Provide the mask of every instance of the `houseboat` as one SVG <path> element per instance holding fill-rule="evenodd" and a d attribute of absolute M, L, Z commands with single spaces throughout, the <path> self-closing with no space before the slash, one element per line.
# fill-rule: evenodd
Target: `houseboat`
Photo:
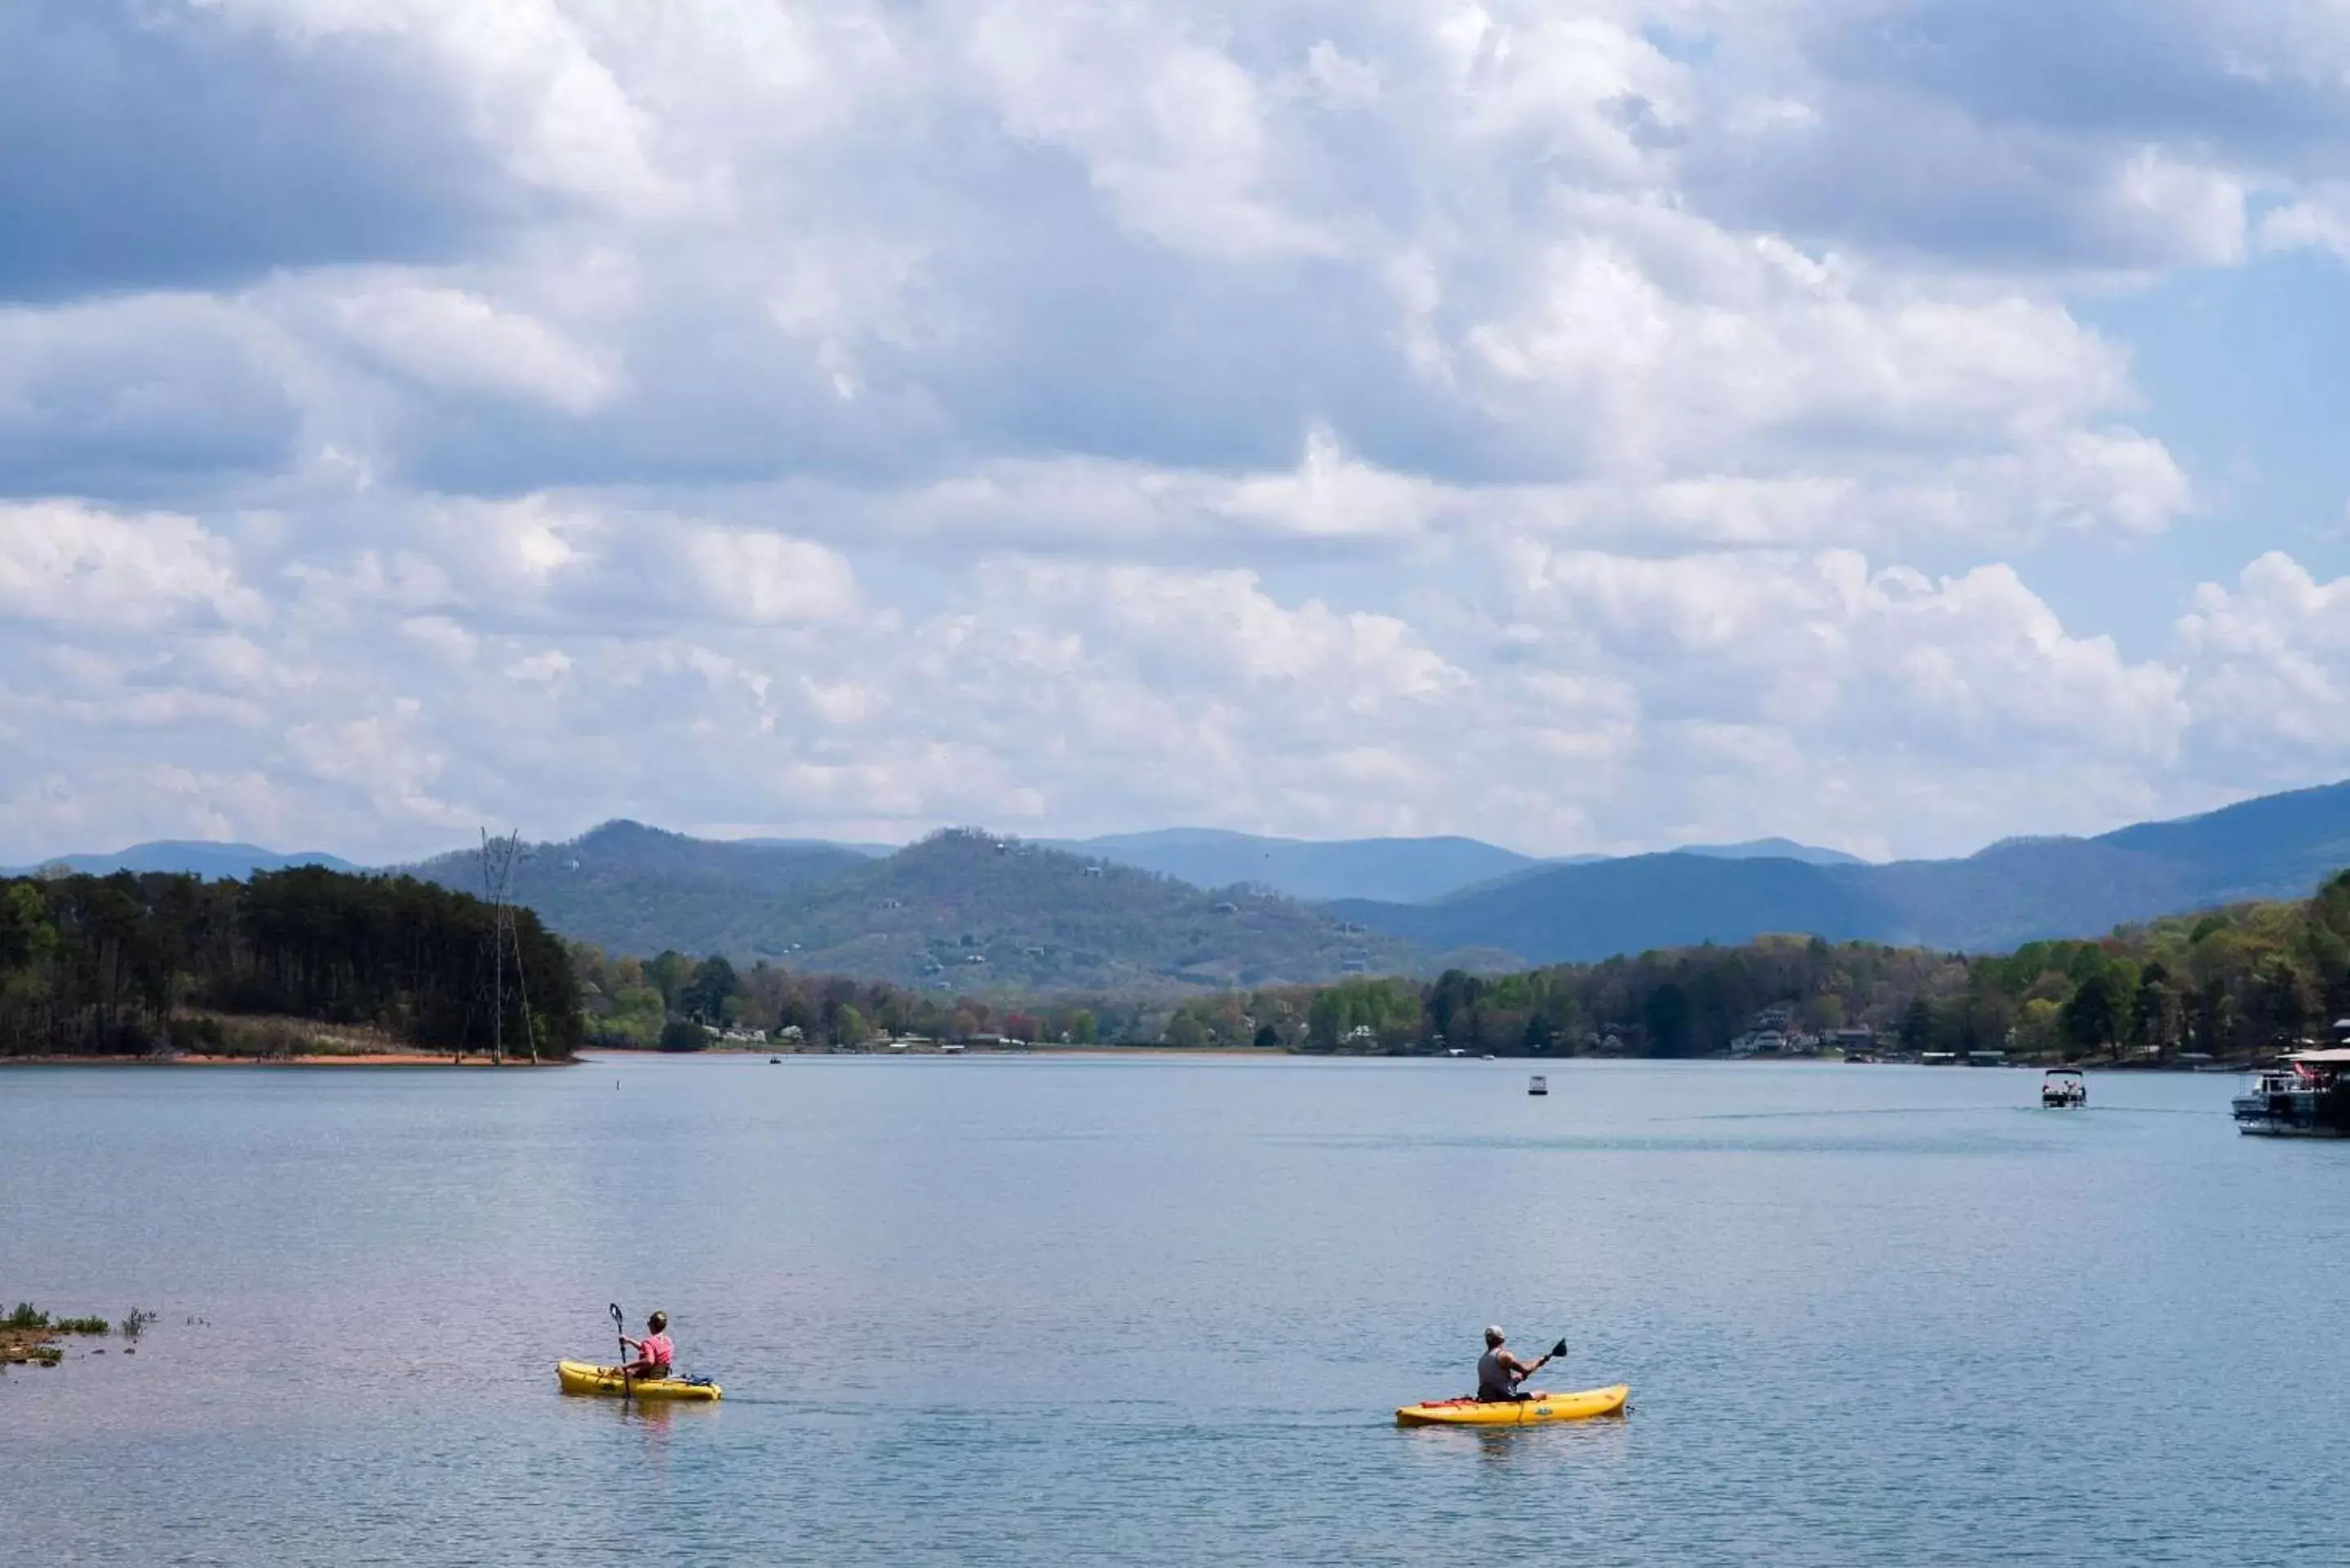
<path fill-rule="evenodd" d="M 2350 1047 L 2336 1047 L 2292 1053 L 2281 1064 L 2260 1072 L 2253 1091 L 2232 1100 L 2232 1113 L 2240 1133 L 2257 1136 L 2328 1137 L 2350 1137 L 2350 1083 L 2344 1080 L 2350 1072 Z"/>

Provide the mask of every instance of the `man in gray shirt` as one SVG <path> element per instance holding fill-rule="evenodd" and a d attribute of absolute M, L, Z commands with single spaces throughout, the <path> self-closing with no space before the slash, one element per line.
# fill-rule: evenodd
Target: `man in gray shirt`
<path fill-rule="evenodd" d="M 1484 1333 L 1486 1350 L 1478 1362 L 1478 1386 L 1476 1397 L 1481 1401 L 1507 1401 L 1529 1397 L 1517 1386 L 1551 1360 L 1566 1353 L 1563 1339 L 1532 1364 L 1523 1363 L 1503 1347 L 1505 1336 L 1500 1326 L 1489 1326 Z"/>

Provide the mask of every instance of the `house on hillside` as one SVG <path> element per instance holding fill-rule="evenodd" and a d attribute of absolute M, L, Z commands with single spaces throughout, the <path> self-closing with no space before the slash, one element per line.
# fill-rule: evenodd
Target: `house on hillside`
<path fill-rule="evenodd" d="M 1791 1054 L 1816 1046 L 1816 1039 L 1794 1034 L 1793 1028 L 1794 1008 L 1792 1003 L 1781 1002 L 1763 1007 L 1754 1014 L 1747 1030 L 1730 1041 L 1729 1051 L 1732 1057 Z"/>

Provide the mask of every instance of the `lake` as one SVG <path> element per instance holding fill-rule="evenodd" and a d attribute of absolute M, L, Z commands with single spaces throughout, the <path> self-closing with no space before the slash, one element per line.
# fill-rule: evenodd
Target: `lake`
<path fill-rule="evenodd" d="M 2331 1467 L 2350 1436 L 2343 1338 L 2350 1146 L 2239 1137 L 2227 1117 L 2229 1075 L 2094 1075 L 2085 1114 L 2036 1109 L 2037 1075 L 2013 1071 L 1746 1064 L 1551 1063 L 1549 1098 L 1529 1098 L 1518 1062 L 711 1057 L 611 1060 L 544 1072 L 50 1068 L 0 1071 L 0 1297 L 117 1318 L 135 1304 L 161 1314 L 137 1348 L 0 1376 L 0 1517 L 23 1563 L 1424 1563 L 1451 1554 L 1583 1563 L 2339 1563 L 2350 1552 Z M 1393 1426 L 1397 1404 L 1468 1391 L 1483 1324 L 1497 1320 L 1527 1355 L 1564 1334 L 1573 1352 L 1544 1386 L 1633 1385 L 1627 1417 L 1498 1434 Z M 609 1303 L 670 1313 L 682 1367 L 723 1380 L 722 1405 L 650 1409 L 556 1394 L 557 1356 L 611 1357 Z"/>

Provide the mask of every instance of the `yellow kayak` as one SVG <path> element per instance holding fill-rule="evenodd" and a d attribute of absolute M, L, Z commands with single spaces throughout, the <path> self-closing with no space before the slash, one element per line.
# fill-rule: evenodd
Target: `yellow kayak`
<path fill-rule="evenodd" d="M 558 1380 L 563 1393 L 571 1394 L 682 1400 L 718 1400 L 723 1391 L 713 1381 L 675 1378 L 623 1378 L 617 1368 L 563 1359 L 557 1363 Z"/>
<path fill-rule="evenodd" d="M 1480 1401 L 1470 1397 L 1429 1402 L 1399 1407 L 1395 1414 L 1399 1425 L 1517 1426 L 1583 1419 L 1619 1413 L 1628 1401 L 1628 1385 L 1618 1385 L 1582 1391 L 1555 1393 L 1537 1392 L 1509 1401 Z"/>

